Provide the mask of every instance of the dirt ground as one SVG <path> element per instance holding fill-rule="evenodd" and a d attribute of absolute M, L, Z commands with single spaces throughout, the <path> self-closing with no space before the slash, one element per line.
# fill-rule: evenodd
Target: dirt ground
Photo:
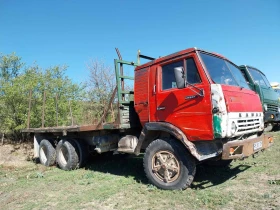
<path fill-rule="evenodd" d="M 7 143 L 3 145 L 0 145 L 0 165 L 6 166 L 23 167 L 24 167 L 31 163 L 28 161 L 32 161 L 33 155 L 33 147 L 32 143 L 21 143 L 23 144 L 17 143 Z"/>

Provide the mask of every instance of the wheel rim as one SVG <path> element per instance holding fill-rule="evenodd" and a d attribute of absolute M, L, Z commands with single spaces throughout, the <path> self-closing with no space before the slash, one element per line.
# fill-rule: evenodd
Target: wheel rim
<path fill-rule="evenodd" d="M 43 164 L 45 164 L 47 161 L 47 150 L 44 146 L 40 148 L 40 159 Z"/>
<path fill-rule="evenodd" d="M 152 171 L 155 176 L 162 181 L 166 183 L 168 183 L 176 181 L 178 179 L 180 172 L 180 165 L 175 155 L 168 151 L 164 151 L 166 150 L 162 151 L 158 151 L 157 154 L 156 152 L 152 159 Z"/>
<path fill-rule="evenodd" d="M 67 148 L 64 146 L 62 146 L 59 152 L 60 162 L 63 166 L 67 166 L 66 165 L 68 161 L 69 156 Z"/>

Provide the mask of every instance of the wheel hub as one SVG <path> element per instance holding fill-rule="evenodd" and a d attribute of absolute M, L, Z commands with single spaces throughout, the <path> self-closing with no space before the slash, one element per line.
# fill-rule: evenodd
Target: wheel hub
<path fill-rule="evenodd" d="M 177 159 L 171 152 L 167 151 L 163 150 L 165 151 L 159 151 L 153 156 L 152 161 L 152 171 L 157 178 L 164 182 L 168 183 L 176 181 L 178 179 L 180 172 L 180 167 L 179 162 Z"/>

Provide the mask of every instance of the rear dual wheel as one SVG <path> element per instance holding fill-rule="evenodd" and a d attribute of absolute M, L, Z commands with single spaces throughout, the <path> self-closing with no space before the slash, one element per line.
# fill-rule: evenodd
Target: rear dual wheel
<path fill-rule="evenodd" d="M 51 166 L 55 164 L 56 161 L 57 163 L 61 169 L 66 170 L 71 170 L 82 167 L 87 157 L 87 151 L 84 144 L 83 143 L 79 141 L 74 139 L 72 140 L 60 140 L 55 149 L 54 144 L 50 141 L 45 139 L 40 142 L 39 149 L 39 157 L 41 164 L 45 165 L 46 166 Z"/>
<path fill-rule="evenodd" d="M 78 161 L 79 161 L 77 152 L 73 141 L 65 140 L 60 140 L 58 144 L 57 145 L 56 150 L 57 156 L 56 160 L 60 168 L 64 170 L 72 170 L 78 168 Z"/>
<path fill-rule="evenodd" d="M 144 169 L 147 177 L 151 183 L 160 188 L 168 190 L 185 189 L 190 186 L 194 178 L 196 170 L 196 165 L 194 159 L 184 147 L 184 146 L 172 139 L 166 140 L 157 139 L 151 143 L 147 148 L 144 157 Z"/>
<path fill-rule="evenodd" d="M 56 151 L 52 143 L 49 141 L 45 139 L 41 141 L 39 147 L 39 159 L 41 164 L 47 166 L 51 166 L 55 164 L 56 156 Z"/>
<path fill-rule="evenodd" d="M 57 156 L 56 160 L 60 168 L 64 170 L 73 170 L 81 167 L 83 164 L 86 158 L 86 150 L 84 146 L 81 142 L 79 142 L 76 140 L 60 140 L 58 144 L 57 143 L 56 152 Z"/>

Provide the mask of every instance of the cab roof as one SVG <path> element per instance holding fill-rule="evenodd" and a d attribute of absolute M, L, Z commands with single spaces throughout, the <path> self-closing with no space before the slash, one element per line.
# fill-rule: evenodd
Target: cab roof
<path fill-rule="evenodd" d="M 159 63 L 163 61 L 175 58 L 183 55 L 188 54 L 192 52 L 196 52 L 197 51 L 202 52 L 216 56 L 221 58 L 224 59 L 228 60 L 228 59 L 220 54 L 213 52 L 211 52 L 194 47 L 193 48 L 189 48 L 184 50 L 179 51 L 175 53 L 170 54 L 162 57 L 160 57 L 156 59 L 151 61 L 138 66 L 135 69 L 136 71 L 143 68 L 148 67 L 155 64 Z"/>
<path fill-rule="evenodd" d="M 248 65 L 240 65 L 239 68 L 248 68 L 246 67 L 251 68 L 255 70 L 258 71 L 265 76 L 265 74 L 260 70 L 255 67 Z"/>

